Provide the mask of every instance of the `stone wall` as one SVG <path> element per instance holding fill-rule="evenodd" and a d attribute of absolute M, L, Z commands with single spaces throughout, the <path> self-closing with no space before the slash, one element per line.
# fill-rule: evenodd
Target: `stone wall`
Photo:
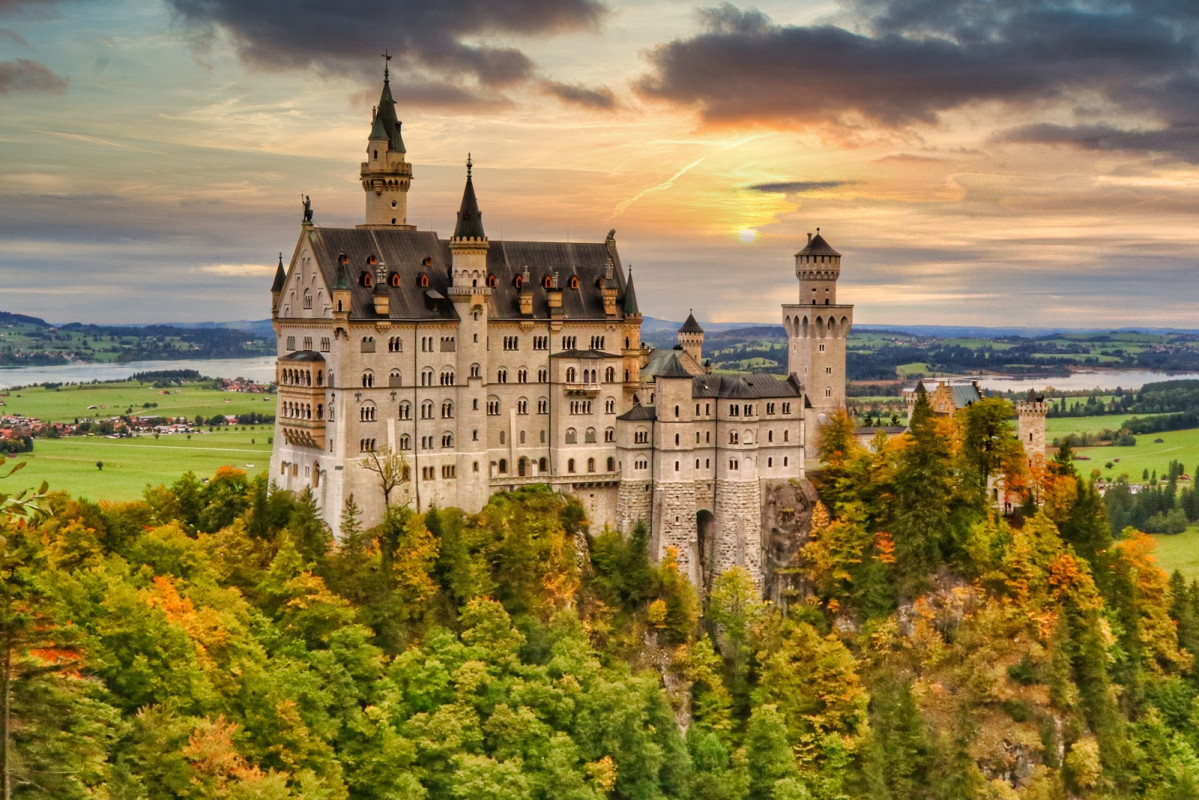
<path fill-rule="evenodd" d="M 658 482 L 654 488 L 654 509 L 651 533 L 651 556 L 660 561 L 670 547 L 676 548 L 680 572 L 688 577 L 694 585 L 700 586 L 699 557 L 697 548 L 695 494 L 693 485 L 689 482 Z"/>
<path fill-rule="evenodd" d="M 762 491 L 761 524 L 764 546 L 765 598 L 777 604 L 784 603 L 789 593 L 800 588 L 798 575 L 782 571 L 795 565 L 798 552 L 806 542 L 810 532 L 812 511 L 818 498 L 812 485 L 806 481 L 764 481 Z"/>
<path fill-rule="evenodd" d="M 759 587 L 763 585 L 761 519 L 762 494 L 760 481 L 740 481 L 718 480 L 716 490 L 716 504 L 711 532 L 712 540 L 712 558 L 711 573 L 714 577 L 735 566 L 745 567 Z"/>
<path fill-rule="evenodd" d="M 639 521 L 651 526 L 652 498 L 651 485 L 649 481 L 622 481 L 617 489 L 616 512 L 617 529 L 626 534 L 631 533 Z"/>

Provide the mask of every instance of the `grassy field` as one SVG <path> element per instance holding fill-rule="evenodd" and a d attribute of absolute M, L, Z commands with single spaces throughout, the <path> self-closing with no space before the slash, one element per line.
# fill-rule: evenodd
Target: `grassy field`
<path fill-rule="evenodd" d="M 1199 526 L 1193 526 L 1182 534 L 1174 535 L 1153 535 L 1158 546 L 1155 555 L 1160 566 L 1169 573 L 1177 569 L 1182 572 L 1188 581 L 1199 580 Z"/>
<path fill-rule="evenodd" d="M 1139 482 L 1145 469 L 1163 474 L 1171 460 L 1181 461 L 1187 474 L 1194 477 L 1193 473 L 1199 463 L 1199 429 L 1137 435 L 1137 444 L 1132 447 L 1098 447 L 1078 449 L 1076 455 L 1089 460 L 1080 460 L 1077 465 L 1081 474 L 1088 475 L 1094 469 L 1098 469 L 1103 478 L 1114 479 L 1127 472 L 1132 482 Z"/>
<path fill-rule="evenodd" d="M 138 415 L 186 416 L 193 419 L 197 414 L 209 417 L 217 414 L 238 415 L 253 412 L 270 415 L 274 413 L 274 395 L 222 391 L 195 385 L 159 389 L 149 384 L 134 382 L 112 382 L 114 383 L 70 385 L 54 389 L 39 387 L 0 392 L 0 412 L 40 418 L 45 421 L 70 422 L 77 418 L 101 419 L 126 413 Z M 158 404 L 147 409 L 146 404 Z"/>
<path fill-rule="evenodd" d="M 27 465 L 8 481 L 16 488 L 48 482 L 52 490 L 65 490 L 72 495 L 93 500 L 136 500 L 147 485 L 170 484 L 189 470 L 201 477 L 209 477 L 222 465 L 232 465 L 254 475 L 269 468 L 271 426 L 262 425 L 240 430 L 217 429 L 215 433 L 195 433 L 189 440 L 184 434 L 165 435 L 156 440 L 151 435 L 121 440 L 90 436 L 36 440 L 34 452 L 14 457 Z M 103 461 L 103 469 L 96 468 L 97 461 Z"/>

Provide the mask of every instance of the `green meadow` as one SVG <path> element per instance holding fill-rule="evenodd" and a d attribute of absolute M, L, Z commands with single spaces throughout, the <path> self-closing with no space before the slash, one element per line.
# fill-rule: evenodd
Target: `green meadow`
<path fill-rule="evenodd" d="M 172 483 L 189 470 L 206 479 L 222 466 L 233 466 L 254 475 L 269 468 L 271 426 L 261 425 L 241 430 L 217 429 L 212 433 L 177 434 L 163 435 L 156 439 L 151 435 L 122 439 L 88 436 L 35 440 L 34 452 L 13 457 L 13 461 L 23 460 L 27 465 L 8 480 L 22 487 L 48 482 L 52 490 L 63 490 L 72 495 L 92 500 L 131 500 L 140 497 L 145 487 Z"/>
<path fill-rule="evenodd" d="M 65 385 L 58 388 L 33 387 L 0 392 L 0 413 L 40 418 L 45 421 L 68 422 L 87 417 L 101 419 L 126 413 L 137 415 L 187 416 L 240 415 L 250 412 L 274 414 L 274 395 L 223 391 L 210 388 L 204 384 L 191 384 L 164 389 L 145 383 L 126 381 L 96 384 Z"/>

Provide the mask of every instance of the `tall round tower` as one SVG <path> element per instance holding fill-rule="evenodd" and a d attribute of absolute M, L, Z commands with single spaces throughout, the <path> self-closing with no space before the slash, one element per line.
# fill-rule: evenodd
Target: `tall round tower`
<path fill-rule="evenodd" d="M 401 134 L 402 123 L 398 119 L 389 83 L 389 67 L 385 66 L 385 79 L 379 103 L 374 110 L 367 148 L 367 160 L 361 163 L 360 177 L 366 198 L 365 224 L 358 227 L 385 227 L 412 230 L 415 226 L 406 224 L 407 195 L 412 179 L 412 167 L 406 160 L 406 151 Z"/>
<path fill-rule="evenodd" d="M 836 289 L 841 267 L 841 255 L 826 242 L 817 228 L 816 235 L 808 234 L 808 244 L 795 255 L 795 268 L 799 286 L 799 303 L 783 305 L 784 324 L 788 337 L 788 372 L 799 380 L 807 399 L 807 458 L 814 458 L 819 438 L 819 428 L 837 411 L 845 407 L 846 389 L 846 342 L 852 325 L 853 305 L 837 303 Z"/>

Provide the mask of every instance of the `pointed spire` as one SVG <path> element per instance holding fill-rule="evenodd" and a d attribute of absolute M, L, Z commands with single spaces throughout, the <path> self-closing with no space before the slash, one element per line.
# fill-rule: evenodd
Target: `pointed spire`
<path fill-rule="evenodd" d="M 622 308 L 622 310 L 625 316 L 640 315 L 633 282 L 632 268 L 630 264 Z"/>
<path fill-rule="evenodd" d="M 689 310 L 689 314 L 686 320 L 677 332 L 682 333 L 702 333 L 704 332 L 702 328 L 698 323 L 693 314 L 692 310 Z"/>
<path fill-rule="evenodd" d="M 279 256 L 279 260 L 272 287 L 272 292 L 280 292 L 284 287 L 286 279 L 286 274 L 282 259 L 282 254 L 280 251 Z"/>
<path fill-rule="evenodd" d="M 486 239 L 479 208 L 473 185 L 472 170 L 473 162 L 468 153 L 467 165 L 467 179 L 454 233 L 453 239 Z"/>
<path fill-rule="evenodd" d="M 389 62 L 392 57 L 386 50 L 382 56 L 385 60 L 385 75 L 384 84 L 378 106 L 372 120 L 372 129 L 370 138 L 387 138 L 390 149 L 402 153 L 406 153 L 406 149 L 402 139 L 401 132 L 402 123 L 398 120 L 395 107 L 395 101 L 390 88 L 389 79 Z"/>

